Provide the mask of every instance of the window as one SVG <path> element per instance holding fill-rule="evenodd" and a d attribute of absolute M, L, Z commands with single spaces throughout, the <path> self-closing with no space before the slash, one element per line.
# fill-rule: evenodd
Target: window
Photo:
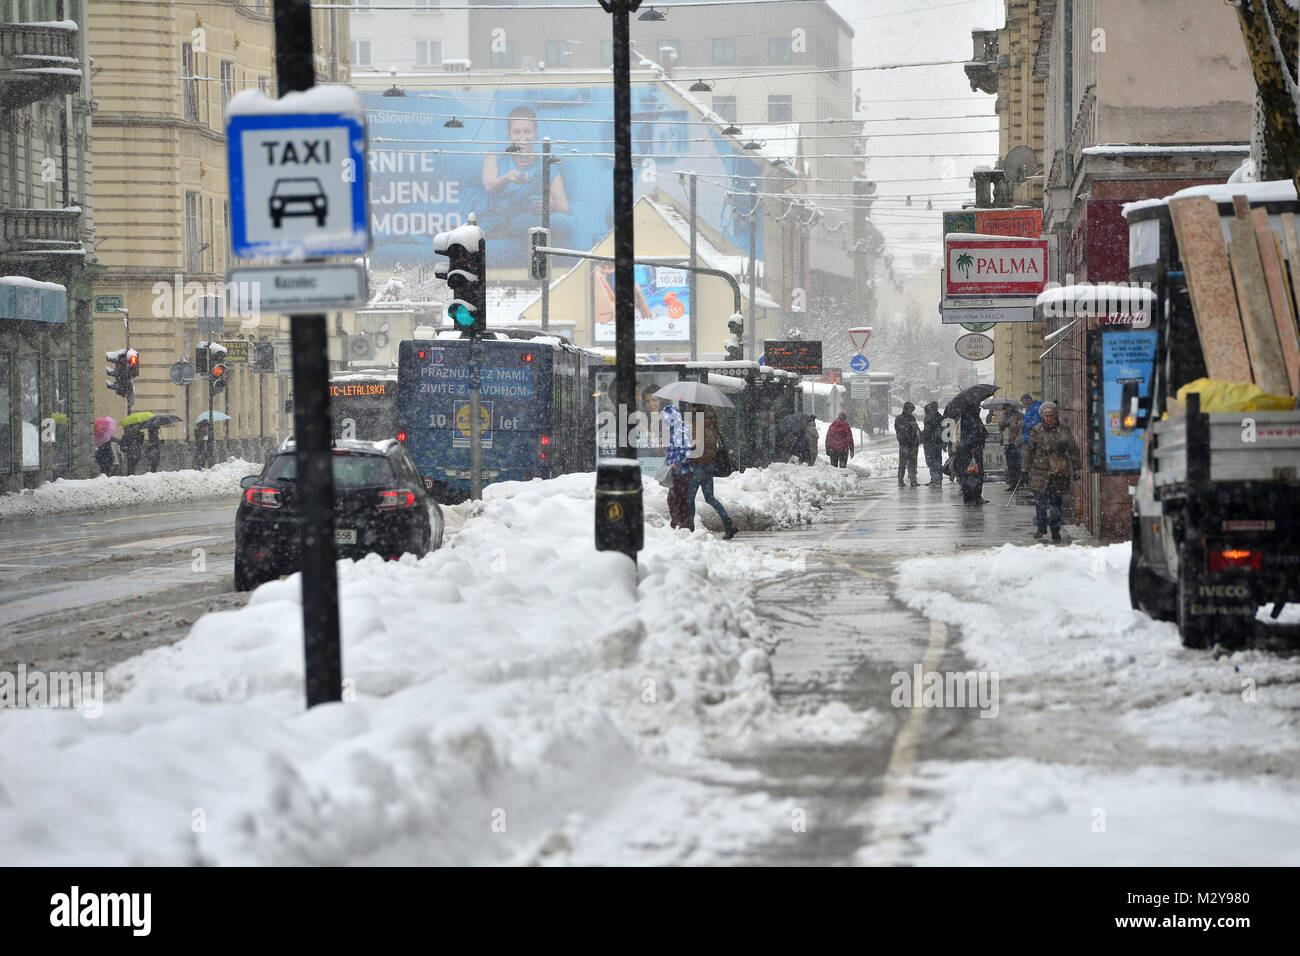
<path fill-rule="evenodd" d="M 665 64 L 676 65 L 681 63 L 681 41 L 674 39 L 662 39 L 657 42 L 656 47 L 659 61 Z"/>
<path fill-rule="evenodd" d="M 53 362 L 54 380 L 54 393 L 52 397 L 51 411 L 55 416 L 63 415 L 62 425 L 59 418 L 55 417 L 55 438 L 53 464 L 56 470 L 66 471 L 70 463 L 70 448 L 68 427 L 66 423 L 69 409 L 68 397 L 69 375 L 69 359 L 57 359 Z"/>
<path fill-rule="evenodd" d="M 182 48 L 182 79 L 185 119 L 197 122 L 199 118 L 197 80 L 195 76 L 196 68 L 194 55 L 191 43 L 183 43 Z"/>
<path fill-rule="evenodd" d="M 786 123 L 793 122 L 792 95 L 768 95 L 768 121 L 772 123 Z"/>
<path fill-rule="evenodd" d="M 25 357 L 20 360 L 21 388 L 21 410 L 23 434 L 23 466 L 26 471 L 40 468 L 40 360 L 35 357 Z"/>
<path fill-rule="evenodd" d="M 551 40 L 546 43 L 545 63 L 548 67 L 560 67 L 568 65 L 569 47 L 567 40 Z"/>
<path fill-rule="evenodd" d="M 712 108 L 715 113 L 728 122 L 733 124 L 737 122 L 737 96 L 714 96 L 712 99 Z"/>
<path fill-rule="evenodd" d="M 772 37 L 768 39 L 768 59 L 770 63 L 792 63 L 792 50 L 791 37 L 787 35 L 779 37 Z"/>
<path fill-rule="evenodd" d="M 352 65 L 357 66 L 372 66 L 371 53 L 371 41 L 367 40 L 357 40 L 355 39 L 350 41 L 350 60 Z"/>
<path fill-rule="evenodd" d="M 497 67 L 512 67 L 514 64 L 513 41 L 505 40 L 499 43 L 504 48 L 499 50 L 494 48 L 498 45 L 495 40 L 489 53 L 489 60 L 490 66 Z"/>
<path fill-rule="evenodd" d="M 736 60 L 736 50 L 734 38 L 713 38 L 712 43 L 712 62 L 716 65 L 734 64 Z"/>
<path fill-rule="evenodd" d="M 199 197 L 197 191 L 186 191 L 185 224 L 187 271 L 194 273 L 200 272 L 199 254 L 200 238 L 199 218 L 200 214 Z"/>
<path fill-rule="evenodd" d="M 258 81 L 258 87 L 260 92 L 269 97 L 273 96 L 273 84 L 270 76 L 259 76 Z"/>
<path fill-rule="evenodd" d="M 420 67 L 439 66 L 442 61 L 441 40 L 418 40 L 414 42 L 416 47 L 415 60 L 415 66 Z"/>
<path fill-rule="evenodd" d="M 220 65 L 220 73 L 221 93 L 223 106 L 234 96 L 234 78 L 233 63 L 230 61 L 222 61 Z"/>
<path fill-rule="evenodd" d="M 613 63 L 613 41 L 609 39 L 602 40 L 601 51 L 601 65 L 607 67 L 612 67 Z"/>

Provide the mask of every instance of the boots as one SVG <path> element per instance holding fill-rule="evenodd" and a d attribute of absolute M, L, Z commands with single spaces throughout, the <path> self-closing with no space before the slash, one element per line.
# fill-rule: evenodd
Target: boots
<path fill-rule="evenodd" d="M 737 530 L 733 522 L 729 519 L 724 522 L 724 540 L 729 540 L 735 536 L 737 532 Z"/>

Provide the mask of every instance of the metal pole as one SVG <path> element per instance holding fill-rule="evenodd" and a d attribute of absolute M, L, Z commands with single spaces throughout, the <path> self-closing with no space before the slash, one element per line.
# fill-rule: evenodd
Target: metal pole
<path fill-rule="evenodd" d="M 755 360 L 756 354 L 756 257 L 758 209 L 757 183 L 750 183 L 751 207 L 750 212 L 750 231 L 749 254 L 750 265 L 749 288 L 749 315 L 747 324 L 748 336 L 748 348 L 745 356 L 751 361 Z"/>
<path fill-rule="evenodd" d="M 697 285 L 695 267 L 697 263 L 697 179 L 693 171 L 688 173 L 689 181 L 690 232 L 689 241 L 689 260 L 690 266 L 688 291 L 690 352 L 690 359 L 695 362 L 698 357 L 698 329 L 702 310 L 697 298 Z"/>
<path fill-rule="evenodd" d="M 632 148 L 631 138 L 630 39 L 630 0 L 612 0 L 612 15 L 615 159 L 614 166 L 615 306 L 616 402 L 619 422 L 634 409 L 636 388 L 635 349 L 635 299 Z M 618 458 L 635 459 L 637 455 L 626 428 L 618 428 Z"/>
<path fill-rule="evenodd" d="M 123 309 L 122 311 L 124 323 L 125 335 L 125 346 L 128 352 L 128 357 L 131 346 L 130 339 L 129 310 Z M 134 380 L 128 377 L 128 383 L 129 387 L 126 396 L 127 411 L 129 416 L 133 407 L 134 401 Z"/>
<path fill-rule="evenodd" d="M 334 531 L 334 497 L 331 448 L 326 314 L 292 315 L 291 328 L 297 475 L 295 490 L 304 520 L 301 531 L 302 604 L 307 706 L 342 700 L 342 675 Z M 277 0 L 274 6 L 275 56 L 279 94 L 310 89 L 315 85 L 310 0 Z"/>
<path fill-rule="evenodd" d="M 549 137 L 544 137 L 542 145 L 542 227 L 547 230 L 547 236 L 549 242 L 550 214 L 550 168 L 551 158 L 550 154 L 551 142 Z M 549 278 L 543 278 L 541 282 L 541 329 L 545 331 L 549 330 L 549 293 L 550 283 Z"/>
<path fill-rule="evenodd" d="M 480 500 L 482 496 L 482 442 L 480 422 L 481 410 L 481 395 L 479 338 L 476 334 L 470 341 L 469 382 L 470 399 L 471 473 L 471 499 Z"/>

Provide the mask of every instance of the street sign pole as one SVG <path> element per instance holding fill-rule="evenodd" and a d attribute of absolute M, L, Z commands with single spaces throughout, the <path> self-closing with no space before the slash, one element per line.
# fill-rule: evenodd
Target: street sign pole
<path fill-rule="evenodd" d="M 476 334 L 470 340 L 469 383 L 470 405 L 471 498 L 479 501 L 482 497 L 482 439 L 480 423 L 481 409 L 481 380 L 480 337 Z"/>
<path fill-rule="evenodd" d="M 297 478 L 295 489 L 305 519 L 301 532 L 301 596 L 304 636 L 306 706 L 342 700 L 342 672 L 334 527 L 334 507 L 328 378 L 327 326 L 325 313 L 291 316 Z M 311 89 L 315 84 L 310 0 L 277 0 L 274 6 L 274 23 L 277 82 L 280 95 Z"/>

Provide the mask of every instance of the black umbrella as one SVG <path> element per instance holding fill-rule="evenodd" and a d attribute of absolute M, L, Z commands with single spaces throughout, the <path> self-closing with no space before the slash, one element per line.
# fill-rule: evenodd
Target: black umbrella
<path fill-rule="evenodd" d="M 179 423 L 183 420 L 180 417 L 172 414 L 155 414 L 150 418 L 137 424 L 143 430 L 149 430 Z"/>
<path fill-rule="evenodd" d="M 949 402 L 944 411 L 943 415 L 944 419 L 957 419 L 974 416 L 978 418 L 980 411 L 980 403 L 989 398 L 1000 389 L 996 386 L 988 384 L 976 384 L 963 390 Z"/>

